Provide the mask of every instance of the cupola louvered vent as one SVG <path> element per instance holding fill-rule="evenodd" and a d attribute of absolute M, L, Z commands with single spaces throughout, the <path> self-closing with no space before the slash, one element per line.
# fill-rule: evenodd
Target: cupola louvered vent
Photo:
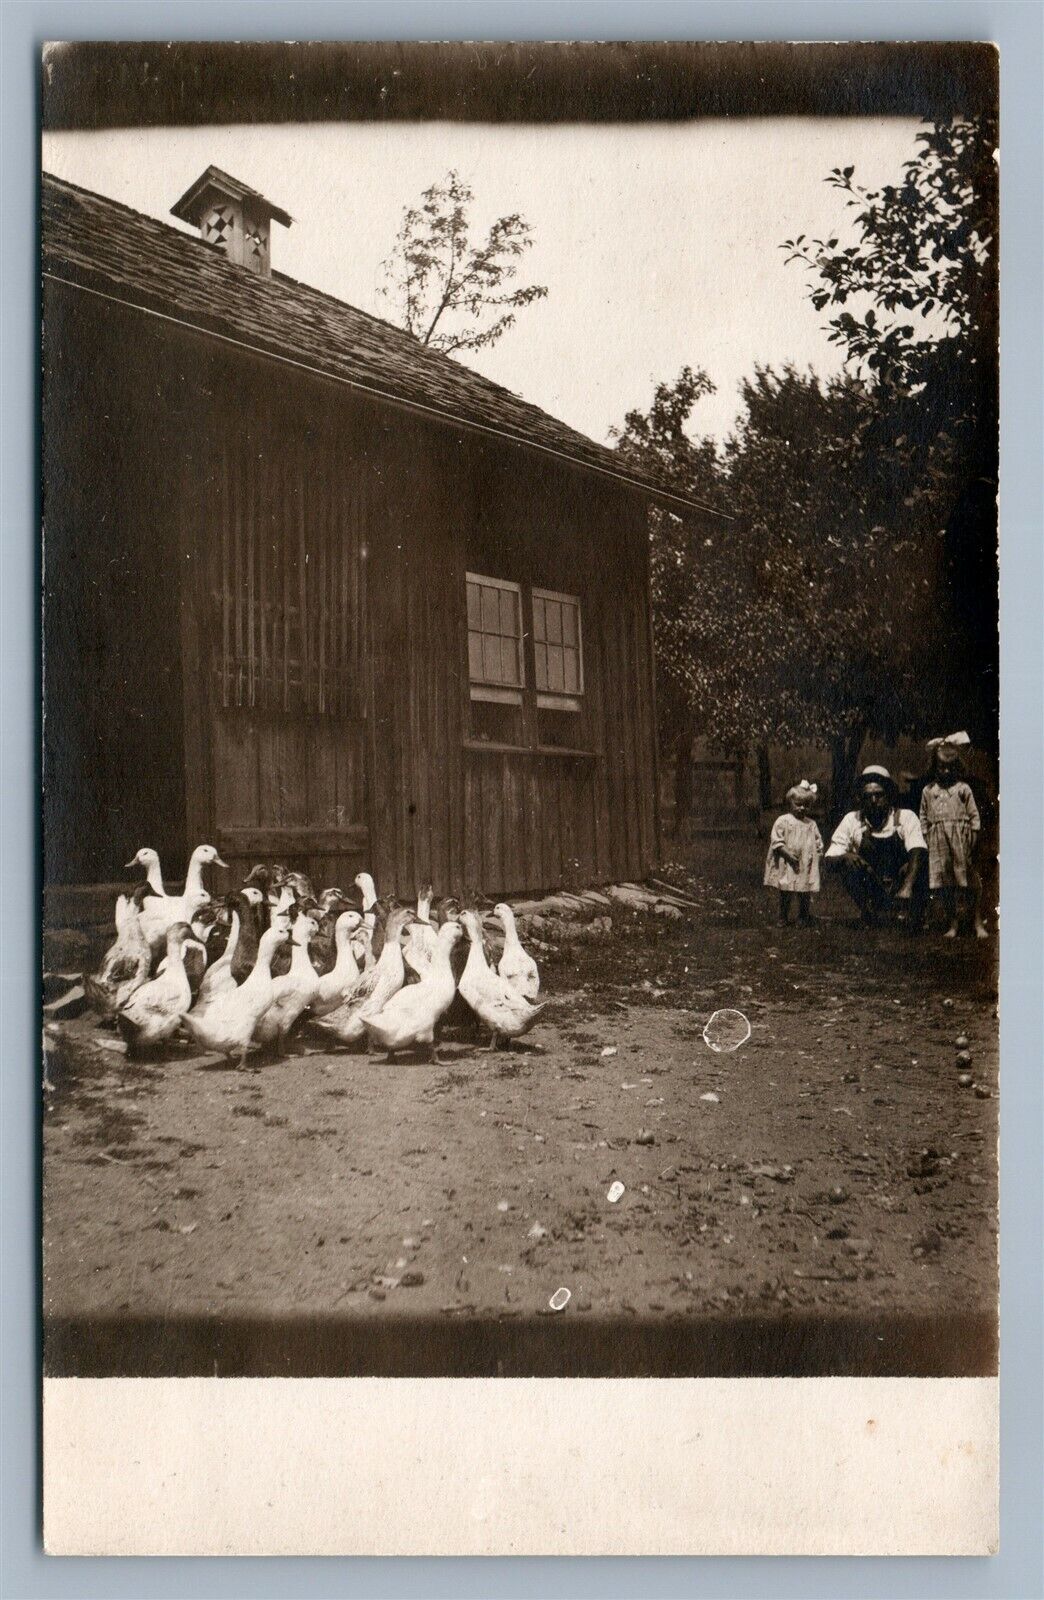
<path fill-rule="evenodd" d="M 172 215 L 197 227 L 203 240 L 223 252 L 230 261 L 266 278 L 271 273 L 271 221 L 276 221 L 287 227 L 293 222 L 289 214 L 273 204 L 265 196 L 211 165 L 171 208 Z"/>

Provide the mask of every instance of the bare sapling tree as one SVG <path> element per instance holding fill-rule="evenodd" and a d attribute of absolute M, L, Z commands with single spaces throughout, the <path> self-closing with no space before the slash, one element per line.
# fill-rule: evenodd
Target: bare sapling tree
<path fill-rule="evenodd" d="M 394 319 L 425 345 L 446 354 L 492 347 L 515 322 L 518 309 L 548 295 L 543 285 L 513 286 L 520 259 L 533 243 L 531 228 L 518 212 L 497 218 L 480 244 L 472 241 L 469 213 L 474 193 L 454 170 L 445 179 L 424 191 L 419 206 L 406 209 L 393 249 L 382 265 L 384 281 L 378 293 L 394 307 Z"/>

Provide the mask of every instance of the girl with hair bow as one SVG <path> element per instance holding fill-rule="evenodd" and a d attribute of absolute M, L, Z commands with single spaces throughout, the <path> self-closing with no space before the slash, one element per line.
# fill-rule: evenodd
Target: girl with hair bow
<path fill-rule="evenodd" d="M 798 923 L 811 923 L 811 895 L 820 892 L 820 861 L 824 847 L 820 832 L 810 813 L 817 796 L 817 786 L 803 779 L 786 791 L 788 810 L 777 819 L 771 831 L 764 878 L 765 885 L 779 892 L 779 921 L 786 926 L 791 920 L 791 908 L 796 905 Z"/>

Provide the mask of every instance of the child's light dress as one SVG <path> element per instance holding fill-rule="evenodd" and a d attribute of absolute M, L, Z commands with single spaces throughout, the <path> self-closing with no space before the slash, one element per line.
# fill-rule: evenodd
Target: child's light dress
<path fill-rule="evenodd" d="M 810 817 L 799 818 L 788 812 L 780 816 L 774 824 L 771 832 L 764 878 L 765 886 L 783 891 L 799 893 L 817 893 L 820 888 L 820 859 L 823 853 L 823 841 L 817 825 Z M 777 846 L 782 846 L 798 859 L 798 867 L 793 869 L 778 851 Z"/>
<path fill-rule="evenodd" d="M 974 840 L 980 829 L 980 816 L 971 788 L 965 781 L 958 781 L 946 786 L 932 780 L 923 789 L 919 816 L 928 848 L 929 888 L 968 887 Z"/>

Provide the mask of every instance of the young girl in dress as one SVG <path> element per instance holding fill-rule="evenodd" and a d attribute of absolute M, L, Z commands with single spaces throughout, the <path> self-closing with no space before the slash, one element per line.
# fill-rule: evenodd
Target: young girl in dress
<path fill-rule="evenodd" d="M 962 908 L 971 916 L 976 937 L 984 940 L 989 935 L 981 914 L 981 881 L 974 863 L 981 827 L 980 816 L 972 790 L 964 777 L 959 747 L 969 743 L 966 733 L 930 741 L 931 765 L 921 799 L 920 820 L 928 848 L 929 890 L 945 904 L 948 917 L 947 938 L 957 937 Z"/>
<path fill-rule="evenodd" d="M 824 847 L 818 827 L 809 813 L 817 793 L 817 786 L 803 780 L 788 790 L 786 797 L 789 810 L 776 820 L 771 831 L 764 881 L 766 886 L 777 889 L 779 894 L 779 921 L 784 924 L 789 923 L 791 906 L 796 904 L 798 922 L 811 922 L 811 895 L 820 892 L 820 861 Z"/>

